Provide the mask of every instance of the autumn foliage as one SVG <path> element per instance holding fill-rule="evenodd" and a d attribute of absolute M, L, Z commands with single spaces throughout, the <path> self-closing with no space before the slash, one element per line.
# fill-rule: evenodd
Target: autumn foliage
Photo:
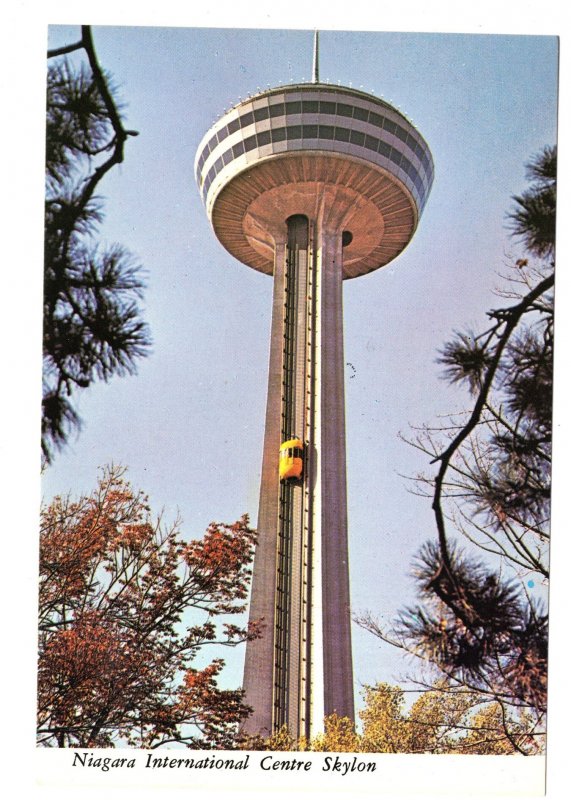
<path fill-rule="evenodd" d="M 202 539 L 188 542 L 181 537 L 178 523 L 166 528 L 161 519 L 153 520 L 146 496 L 132 489 L 120 468 L 105 469 L 95 492 L 77 501 L 59 497 L 42 510 L 40 551 L 38 703 L 38 743 L 47 746 L 103 747 L 126 745 L 153 748 L 174 741 L 193 748 L 230 747 L 241 720 L 248 714 L 240 690 L 219 689 L 217 680 L 224 663 L 219 657 L 199 669 L 193 662 L 206 644 L 235 645 L 258 634 L 255 628 L 243 629 L 232 616 L 244 610 L 255 537 L 245 516 L 232 525 L 211 524 Z"/>
<path fill-rule="evenodd" d="M 512 710 L 508 714 L 502 705 L 474 692 L 456 690 L 442 680 L 433 689 L 419 693 L 407 709 L 405 692 L 399 687 L 383 683 L 366 687 L 364 692 L 365 708 L 360 714 L 363 726 L 360 747 L 367 752 L 486 755 L 504 755 L 517 753 L 531 755 L 541 752 L 544 745 L 544 732 L 533 715 L 524 710 Z"/>
<path fill-rule="evenodd" d="M 296 740 L 285 726 L 267 739 L 252 736 L 242 744 L 249 749 L 280 751 L 384 753 L 490 755 L 524 754 L 532 755 L 543 751 L 545 735 L 532 714 L 523 711 L 513 712 L 507 717 L 501 703 L 491 702 L 476 693 L 455 690 L 442 681 L 433 689 L 416 693 L 415 699 L 407 705 L 405 692 L 400 687 L 383 683 L 365 687 L 363 692 L 364 708 L 359 712 L 360 724 L 357 730 L 350 719 L 333 714 L 325 718 L 323 732 L 308 740 L 304 737 Z"/>

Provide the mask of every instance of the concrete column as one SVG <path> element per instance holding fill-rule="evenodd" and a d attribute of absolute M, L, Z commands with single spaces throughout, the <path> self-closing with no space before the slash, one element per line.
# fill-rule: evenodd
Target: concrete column
<path fill-rule="evenodd" d="M 324 713 L 354 718 L 353 683 L 347 530 L 347 509 L 343 330 L 342 285 L 342 227 L 338 225 L 328 227 L 319 219 L 317 230 L 317 260 L 320 288 L 319 294 L 320 314 L 319 346 L 320 352 L 319 400 L 321 411 L 321 439 L 319 456 L 321 505 L 321 536 L 324 702 Z"/>
<path fill-rule="evenodd" d="M 252 581 L 250 613 L 249 617 L 252 622 L 262 620 L 263 629 L 261 638 L 247 643 L 244 676 L 245 702 L 255 710 L 243 727 L 244 732 L 269 736 L 272 732 L 273 687 L 274 683 L 275 603 L 275 589 L 279 496 L 278 459 L 281 435 L 282 360 L 283 350 L 283 316 L 286 244 L 284 224 L 284 237 L 275 244 L 274 281 L 267 403 L 259 510 L 257 528 L 258 536 Z"/>

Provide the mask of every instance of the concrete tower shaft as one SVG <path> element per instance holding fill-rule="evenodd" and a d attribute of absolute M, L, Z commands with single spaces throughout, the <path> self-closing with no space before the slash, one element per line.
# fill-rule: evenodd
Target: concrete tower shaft
<path fill-rule="evenodd" d="M 244 684 L 248 703 L 255 709 L 245 729 L 268 734 L 286 723 L 293 735 L 312 735 L 320 729 L 325 714 L 353 717 L 353 681 L 351 651 L 346 492 L 342 304 L 342 233 L 337 226 L 340 210 L 323 198 L 317 218 L 296 215 L 288 218 L 273 232 L 275 243 L 274 293 L 266 426 L 258 523 L 259 539 L 255 562 L 250 617 L 264 620 L 264 636 L 247 647 Z M 300 435 L 305 443 L 304 477 L 301 483 L 280 483 L 278 479 L 278 453 L 281 442 Z"/>
<path fill-rule="evenodd" d="M 266 422 L 250 618 L 263 621 L 263 636 L 247 645 L 244 681 L 246 700 L 255 711 L 244 727 L 248 732 L 268 735 L 286 723 L 293 736 L 316 734 L 328 713 L 353 718 L 353 701 L 347 523 L 342 287 L 343 279 L 356 277 L 388 263 L 404 249 L 413 235 L 432 184 L 433 164 L 427 145 L 412 124 L 391 106 L 363 92 L 313 83 L 270 90 L 230 110 L 204 137 L 197 154 L 195 174 L 216 236 L 233 256 L 250 266 L 274 276 L 274 284 Z M 279 481 L 279 445 L 295 437 L 303 442 L 303 474 L 300 479 Z"/>

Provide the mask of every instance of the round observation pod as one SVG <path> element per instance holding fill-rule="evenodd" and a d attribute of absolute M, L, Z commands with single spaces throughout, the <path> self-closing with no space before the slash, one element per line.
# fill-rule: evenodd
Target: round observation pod
<path fill-rule="evenodd" d="M 275 242 L 287 218 L 302 213 L 310 219 L 319 219 L 343 233 L 343 278 L 356 277 L 389 263 L 406 247 L 413 235 L 433 183 L 433 160 L 426 142 L 411 122 L 389 104 L 369 94 L 349 88 L 316 83 L 274 88 L 249 99 L 232 108 L 210 129 L 199 146 L 195 164 L 196 178 L 215 234 L 226 249 L 241 262 L 268 274 L 273 274 Z"/>
<path fill-rule="evenodd" d="M 301 478 L 303 470 L 303 442 L 298 438 L 294 438 L 284 442 L 280 445 L 279 458 L 279 473 L 280 481 L 295 480 Z"/>

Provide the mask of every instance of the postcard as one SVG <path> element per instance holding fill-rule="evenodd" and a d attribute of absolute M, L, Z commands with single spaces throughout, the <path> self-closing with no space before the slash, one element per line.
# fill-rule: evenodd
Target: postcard
<path fill-rule="evenodd" d="M 549 641 L 554 321 L 560 36 L 505 22 L 476 31 L 423 26 L 343 25 L 334 10 L 311 23 L 299 17 L 195 17 L 71 24 L 54 16 L 46 24 L 45 212 L 42 299 L 41 502 L 36 572 L 38 578 L 37 733 L 32 759 L 36 792 L 184 792 L 195 797 L 274 791 L 309 796 L 541 796 L 545 790 Z"/>

